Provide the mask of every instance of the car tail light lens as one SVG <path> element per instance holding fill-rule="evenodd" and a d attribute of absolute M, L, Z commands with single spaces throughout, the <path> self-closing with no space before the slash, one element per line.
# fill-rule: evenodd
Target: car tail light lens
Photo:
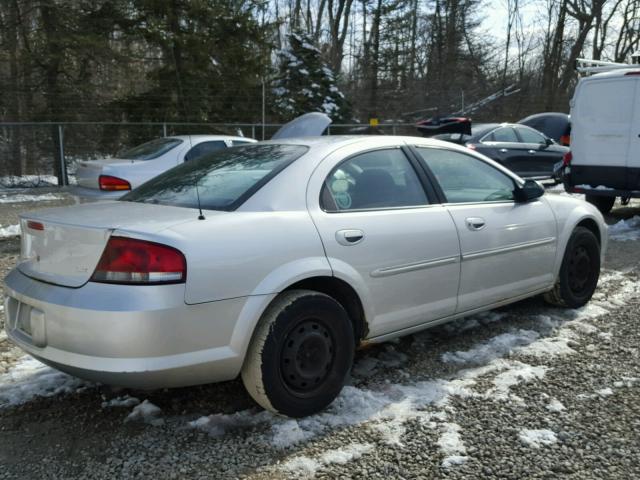
<path fill-rule="evenodd" d="M 571 151 L 569 151 L 565 153 L 563 157 L 563 165 L 566 166 L 570 165 L 570 164 L 572 160 L 572 155 Z"/>
<path fill-rule="evenodd" d="M 99 186 L 100 190 L 107 191 L 118 191 L 131 190 L 131 186 L 129 182 L 125 180 L 120 178 L 107 175 L 99 175 Z"/>
<path fill-rule="evenodd" d="M 569 146 L 570 144 L 570 135 L 562 135 L 559 140 L 561 145 L 565 146 Z"/>
<path fill-rule="evenodd" d="M 27 228 L 38 231 L 44 231 L 44 226 L 41 222 L 31 221 L 27 221 Z"/>
<path fill-rule="evenodd" d="M 153 284 L 184 283 L 186 279 L 186 261 L 184 255 L 178 250 L 172 247 L 152 242 L 122 237 L 113 236 L 109 240 L 93 274 L 91 280 L 96 282 L 124 284 Z"/>
<path fill-rule="evenodd" d="M 468 143 L 467 145 L 466 143 L 466 147 L 472 150 L 476 150 L 477 148 L 475 144 Z"/>

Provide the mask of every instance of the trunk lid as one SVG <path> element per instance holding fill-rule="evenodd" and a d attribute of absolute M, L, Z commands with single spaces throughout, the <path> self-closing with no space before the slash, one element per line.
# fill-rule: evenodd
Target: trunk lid
<path fill-rule="evenodd" d="M 198 210 L 176 207 L 129 202 L 103 202 L 105 203 L 88 204 L 31 212 L 21 217 L 21 255 L 17 268 L 27 276 L 50 283 L 70 287 L 80 287 L 88 281 L 93 273 L 109 238 L 115 230 L 143 234 L 152 234 L 177 224 L 196 219 Z"/>
<path fill-rule="evenodd" d="M 99 184 L 98 179 L 101 174 L 108 174 L 109 167 L 119 165 L 139 163 L 140 161 L 111 158 L 106 159 L 87 161 L 79 161 L 76 173 L 76 180 L 78 185 L 86 188 L 99 189 Z"/>

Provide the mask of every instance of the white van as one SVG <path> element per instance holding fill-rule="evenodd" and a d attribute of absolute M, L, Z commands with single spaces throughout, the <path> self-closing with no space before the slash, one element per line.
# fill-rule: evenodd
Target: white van
<path fill-rule="evenodd" d="M 603 213 L 609 212 L 619 196 L 625 204 L 632 197 L 640 197 L 640 66 L 629 66 L 629 68 L 619 69 L 582 78 L 577 85 L 571 105 L 572 130 L 571 134 L 570 153 L 566 155 L 563 164 L 562 178 L 567 192 L 586 194 L 586 200 L 595 205 Z"/>

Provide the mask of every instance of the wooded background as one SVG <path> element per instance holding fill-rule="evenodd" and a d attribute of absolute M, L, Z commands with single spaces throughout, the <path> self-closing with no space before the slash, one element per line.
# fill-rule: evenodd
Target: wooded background
<path fill-rule="evenodd" d="M 171 122 L 262 122 L 262 99 L 265 92 L 266 122 L 282 122 L 310 110 L 326 111 L 338 123 L 366 122 L 374 117 L 384 121 L 410 122 L 435 115 L 463 111 L 472 103 L 512 85 L 518 92 L 472 112 L 474 120 L 510 121 L 540 111 L 567 111 L 575 80 L 574 61 L 579 56 L 625 62 L 639 46 L 640 0 L 110 0 L 1 0 L 0 5 L 0 122 L 52 121 Z M 12 150 L 24 148 L 25 134 L 9 128 L 3 136 Z M 120 129 L 101 129 L 98 140 L 104 144 L 122 136 Z M 55 131 L 48 138 L 55 143 Z"/>

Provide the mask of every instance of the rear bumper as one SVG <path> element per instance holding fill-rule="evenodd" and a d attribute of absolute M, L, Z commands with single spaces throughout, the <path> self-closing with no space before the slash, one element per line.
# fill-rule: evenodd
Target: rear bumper
<path fill-rule="evenodd" d="M 184 285 L 141 286 L 137 287 L 89 283 L 77 289 L 52 285 L 34 280 L 14 269 L 5 279 L 5 304 L 6 326 L 8 337 L 26 352 L 52 366 L 76 376 L 103 383 L 135 388 L 157 388 L 185 386 L 227 380 L 237 376 L 242 366 L 244 351 L 233 344 L 245 346 L 246 341 L 235 341 L 238 335 L 236 325 L 249 297 L 192 305 L 184 304 Z M 245 337 L 252 332 L 243 332 Z"/>
<path fill-rule="evenodd" d="M 101 190 L 78 186 L 72 186 L 67 189 L 69 194 L 79 197 L 82 199 L 94 201 L 105 200 L 116 200 L 118 199 L 130 191 L 131 190 L 121 191 L 103 191 Z"/>

